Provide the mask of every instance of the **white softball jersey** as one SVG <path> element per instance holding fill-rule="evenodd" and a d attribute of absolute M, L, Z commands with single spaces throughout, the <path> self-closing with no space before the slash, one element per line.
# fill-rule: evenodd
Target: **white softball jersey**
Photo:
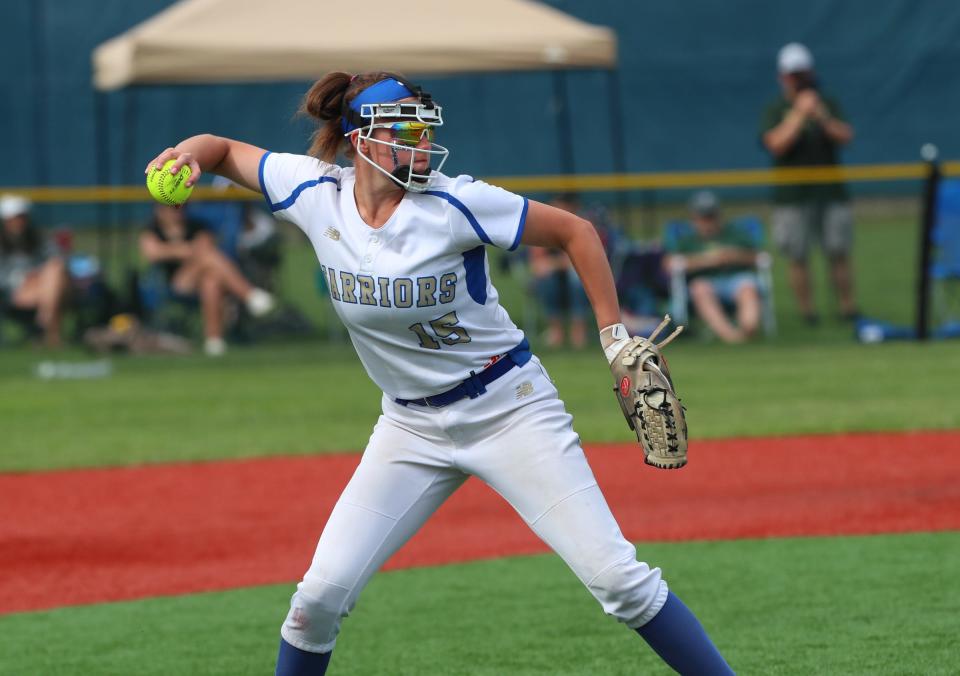
<path fill-rule="evenodd" d="M 389 396 L 412 400 L 446 391 L 519 344 L 524 336 L 501 306 L 489 273 L 486 244 L 513 251 L 520 243 L 528 206 L 527 199 L 465 175 L 450 177 L 435 172 L 428 191 L 421 193 L 407 192 L 391 218 L 380 228 L 369 227 L 361 218 L 354 197 L 355 171 L 307 156 L 267 152 L 261 159 L 259 173 L 261 191 L 274 214 L 301 227 L 314 247 L 335 310 L 348 330 L 352 343 L 370 378 Z"/>
<path fill-rule="evenodd" d="M 535 356 L 488 384 L 483 396 L 461 398 L 442 408 L 396 403 L 393 399 L 417 399 L 446 392 L 523 342 L 523 335 L 500 305 L 490 278 L 485 246 L 515 249 L 522 236 L 528 205 L 524 198 L 465 176 L 451 177 L 435 173 L 429 191 L 406 194 L 388 222 L 376 229 L 361 220 L 354 197 L 355 172 L 306 156 L 266 153 L 260 161 L 260 187 L 273 213 L 298 225 L 313 243 L 332 302 L 370 376 L 383 391 L 383 409 L 358 466 L 324 528 L 310 566 L 294 594 L 281 633 L 285 641 L 302 650 L 324 653 L 334 648 L 341 623 L 374 572 L 409 539 L 470 474 L 478 477 L 506 499 L 529 525 L 567 563 L 607 613 L 633 628 L 648 622 L 666 601 L 668 590 L 659 570 L 637 560 L 635 547 L 624 538 L 601 493 L 558 392 Z"/>

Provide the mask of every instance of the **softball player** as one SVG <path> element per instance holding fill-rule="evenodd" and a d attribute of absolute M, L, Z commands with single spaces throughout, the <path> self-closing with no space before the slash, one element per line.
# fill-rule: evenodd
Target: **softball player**
<path fill-rule="evenodd" d="M 659 570 L 637 560 L 634 546 L 624 538 L 599 489 L 556 388 L 501 304 L 490 278 L 485 246 L 514 250 L 520 243 L 563 249 L 571 259 L 591 301 L 610 360 L 625 338 L 612 276 L 600 242 L 591 225 L 576 216 L 464 176 L 450 177 L 439 173 L 449 151 L 433 141 L 443 110 L 428 94 L 396 74 L 375 72 L 356 75 L 330 73 L 314 85 L 304 98 L 303 111 L 320 121 L 308 156 L 273 153 L 236 141 L 208 135 L 191 137 L 151 160 L 157 167 L 174 158 L 173 172 L 189 164 L 193 182 L 207 170 L 261 192 L 274 213 L 299 225 L 313 244 L 335 307 L 368 374 L 383 389 L 382 411 L 356 472 L 344 490 L 321 535 L 311 565 L 298 586 L 282 629 L 276 674 L 286 676 L 325 673 L 342 622 L 371 576 L 471 474 L 481 479 L 508 501 L 536 534 L 558 553 L 609 614 L 638 632 L 671 667 L 684 674 L 732 673 L 694 616 L 668 588 Z M 349 169 L 332 164 L 339 151 L 354 161 Z"/>

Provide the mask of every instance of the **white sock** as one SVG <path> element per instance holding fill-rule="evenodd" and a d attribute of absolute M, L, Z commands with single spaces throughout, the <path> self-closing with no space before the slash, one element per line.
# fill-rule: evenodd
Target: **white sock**
<path fill-rule="evenodd" d="M 247 308 L 252 315 L 256 317 L 261 317 L 273 310 L 276 304 L 274 297 L 265 290 L 258 288 L 254 288 L 250 293 L 245 302 Z"/>
<path fill-rule="evenodd" d="M 223 338 L 217 337 L 206 337 L 204 344 L 204 351 L 206 355 L 213 357 L 219 357 L 225 354 L 227 347 Z"/>

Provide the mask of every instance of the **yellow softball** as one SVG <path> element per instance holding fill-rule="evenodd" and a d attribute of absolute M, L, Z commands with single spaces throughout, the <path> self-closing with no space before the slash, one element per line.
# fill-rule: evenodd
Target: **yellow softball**
<path fill-rule="evenodd" d="M 168 160 L 159 171 L 154 165 L 147 174 L 146 183 L 148 190 L 153 198 L 160 203 L 173 206 L 181 205 L 189 198 L 194 186 L 187 187 L 186 183 L 192 173 L 190 167 L 186 165 L 182 166 L 175 174 L 171 174 L 169 170 L 176 160 Z"/>

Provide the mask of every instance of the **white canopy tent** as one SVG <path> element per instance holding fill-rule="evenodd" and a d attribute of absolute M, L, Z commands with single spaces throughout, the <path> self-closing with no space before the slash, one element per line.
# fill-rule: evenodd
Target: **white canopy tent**
<path fill-rule="evenodd" d="M 98 92 L 98 108 L 104 111 L 103 94 L 130 86 L 300 81 L 311 82 L 333 69 L 351 72 L 390 70 L 411 76 L 510 71 L 553 71 L 553 101 L 563 173 L 574 173 L 565 71 L 576 68 L 605 70 L 608 75 L 609 109 L 614 171 L 625 171 L 616 69 L 616 37 L 613 29 L 589 24 L 535 0 L 486 0 L 480 1 L 422 0 L 401 7 L 393 0 L 368 0 L 348 6 L 326 0 L 183 0 L 99 46 L 93 52 L 93 82 Z M 101 121 L 98 114 L 98 124 L 106 127 L 97 135 L 106 137 L 110 125 Z M 136 108 L 128 96 L 127 109 Z"/>
<path fill-rule="evenodd" d="M 422 0 L 401 6 L 393 0 L 366 0 L 351 5 L 320 0 L 184 0 L 96 48 L 93 57 L 95 87 L 106 92 L 134 84 L 169 84 L 280 81 L 312 81 L 331 69 L 352 72 L 381 69 L 395 70 L 411 76 L 473 72 L 614 68 L 616 64 L 616 38 L 612 29 L 588 24 L 544 4 L 527 0 L 484 0 L 480 2 L 457 2 L 449 0 Z"/>

